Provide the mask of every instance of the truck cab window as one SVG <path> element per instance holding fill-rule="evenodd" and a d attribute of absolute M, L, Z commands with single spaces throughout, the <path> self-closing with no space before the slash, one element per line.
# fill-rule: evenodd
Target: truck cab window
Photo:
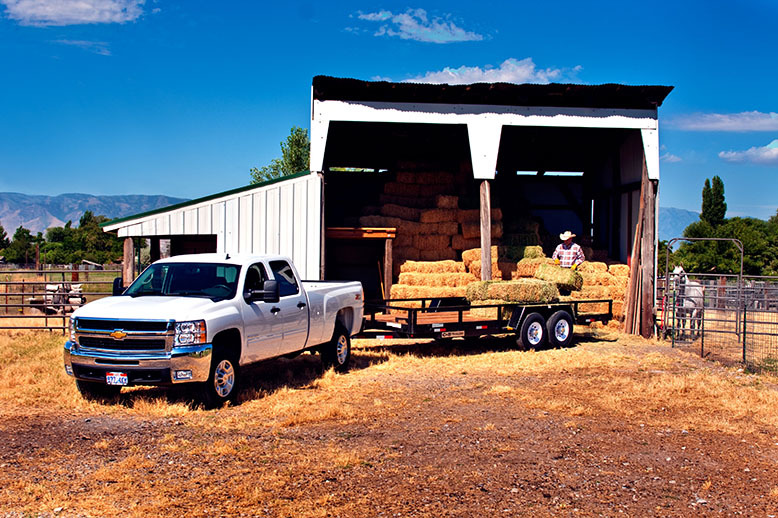
<path fill-rule="evenodd" d="M 248 268 L 244 287 L 244 291 L 251 290 L 259 290 L 263 289 L 263 284 L 267 277 L 263 263 L 257 263 L 252 265 Z"/>
<path fill-rule="evenodd" d="M 285 261 L 270 261 L 270 267 L 273 272 L 275 280 L 279 282 L 280 292 L 281 297 L 292 295 L 299 293 L 299 288 L 292 269 L 290 265 Z"/>

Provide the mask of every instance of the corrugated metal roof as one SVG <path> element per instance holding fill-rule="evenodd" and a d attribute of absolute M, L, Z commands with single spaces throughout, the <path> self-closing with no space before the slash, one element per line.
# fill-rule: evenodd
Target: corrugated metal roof
<path fill-rule="evenodd" d="M 273 184 L 311 174 L 310 170 L 290 175 L 288 175 L 262 182 L 236 188 L 222 192 L 209 195 L 199 198 L 133 215 L 120 218 L 98 224 L 101 228 L 138 219 L 162 213 L 171 211 L 209 201 L 215 199 Z"/>
<path fill-rule="evenodd" d="M 313 96 L 315 100 L 361 101 L 410 103 L 472 104 L 515 106 L 537 106 L 603 108 L 651 109 L 660 106 L 673 87 L 669 86 L 634 86 L 618 84 L 585 85 L 577 84 L 531 84 L 481 83 L 461 85 L 376 82 L 316 75 L 313 79 Z"/>

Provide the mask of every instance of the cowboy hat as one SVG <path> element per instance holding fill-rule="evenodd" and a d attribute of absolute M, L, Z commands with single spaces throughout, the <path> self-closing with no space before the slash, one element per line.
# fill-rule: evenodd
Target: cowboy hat
<path fill-rule="evenodd" d="M 566 230 L 566 231 L 559 235 L 560 240 L 565 241 L 572 238 L 576 237 L 576 234 L 575 234 L 568 230 Z"/>

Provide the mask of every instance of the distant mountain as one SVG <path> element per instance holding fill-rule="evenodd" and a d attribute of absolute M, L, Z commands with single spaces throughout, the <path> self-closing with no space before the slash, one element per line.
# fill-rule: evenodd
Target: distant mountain
<path fill-rule="evenodd" d="M 32 233 L 43 232 L 49 227 L 62 226 L 70 219 L 76 227 L 80 218 L 86 210 L 92 211 L 94 215 L 102 215 L 112 219 L 128 216 L 182 202 L 187 200 L 160 195 L 114 195 L 106 196 L 72 193 L 54 196 L 38 195 L 29 195 L 17 193 L 0 193 L 0 223 L 10 238 L 19 226 L 29 229 Z"/>
<path fill-rule="evenodd" d="M 699 220 L 699 213 L 683 209 L 668 207 L 660 207 L 659 212 L 658 234 L 659 240 L 669 240 L 676 237 L 682 237 L 685 229 L 688 225 Z"/>

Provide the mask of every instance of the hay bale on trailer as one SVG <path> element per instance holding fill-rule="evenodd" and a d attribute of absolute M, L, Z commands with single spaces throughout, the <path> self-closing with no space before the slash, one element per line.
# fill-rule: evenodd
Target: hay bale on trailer
<path fill-rule="evenodd" d="M 443 261 L 407 261 L 402 264 L 400 271 L 404 273 L 406 272 L 429 273 L 465 273 L 466 271 L 464 263 L 451 260 L 445 260 Z"/>
<path fill-rule="evenodd" d="M 525 258 L 520 260 L 516 265 L 516 276 L 519 278 L 534 278 L 539 267 L 544 264 L 554 264 L 553 259 L 542 257 L 534 257 L 530 258 Z"/>
<path fill-rule="evenodd" d="M 580 274 L 573 270 L 561 267 L 551 264 L 541 264 L 538 268 L 535 274 L 535 278 L 554 283 L 558 288 L 573 291 L 580 290 L 583 284 L 583 279 Z"/>
<path fill-rule="evenodd" d="M 557 301 L 560 296 L 555 284 L 537 279 L 520 279 L 515 281 L 483 281 L 470 284 L 466 289 L 465 296 L 469 301 L 498 300 L 523 303 L 548 303 Z"/>
<path fill-rule="evenodd" d="M 466 286 L 476 280 L 472 274 L 468 273 L 456 273 L 452 272 L 440 273 L 405 272 L 400 274 L 398 281 L 400 285 L 432 287 L 453 287 Z"/>

